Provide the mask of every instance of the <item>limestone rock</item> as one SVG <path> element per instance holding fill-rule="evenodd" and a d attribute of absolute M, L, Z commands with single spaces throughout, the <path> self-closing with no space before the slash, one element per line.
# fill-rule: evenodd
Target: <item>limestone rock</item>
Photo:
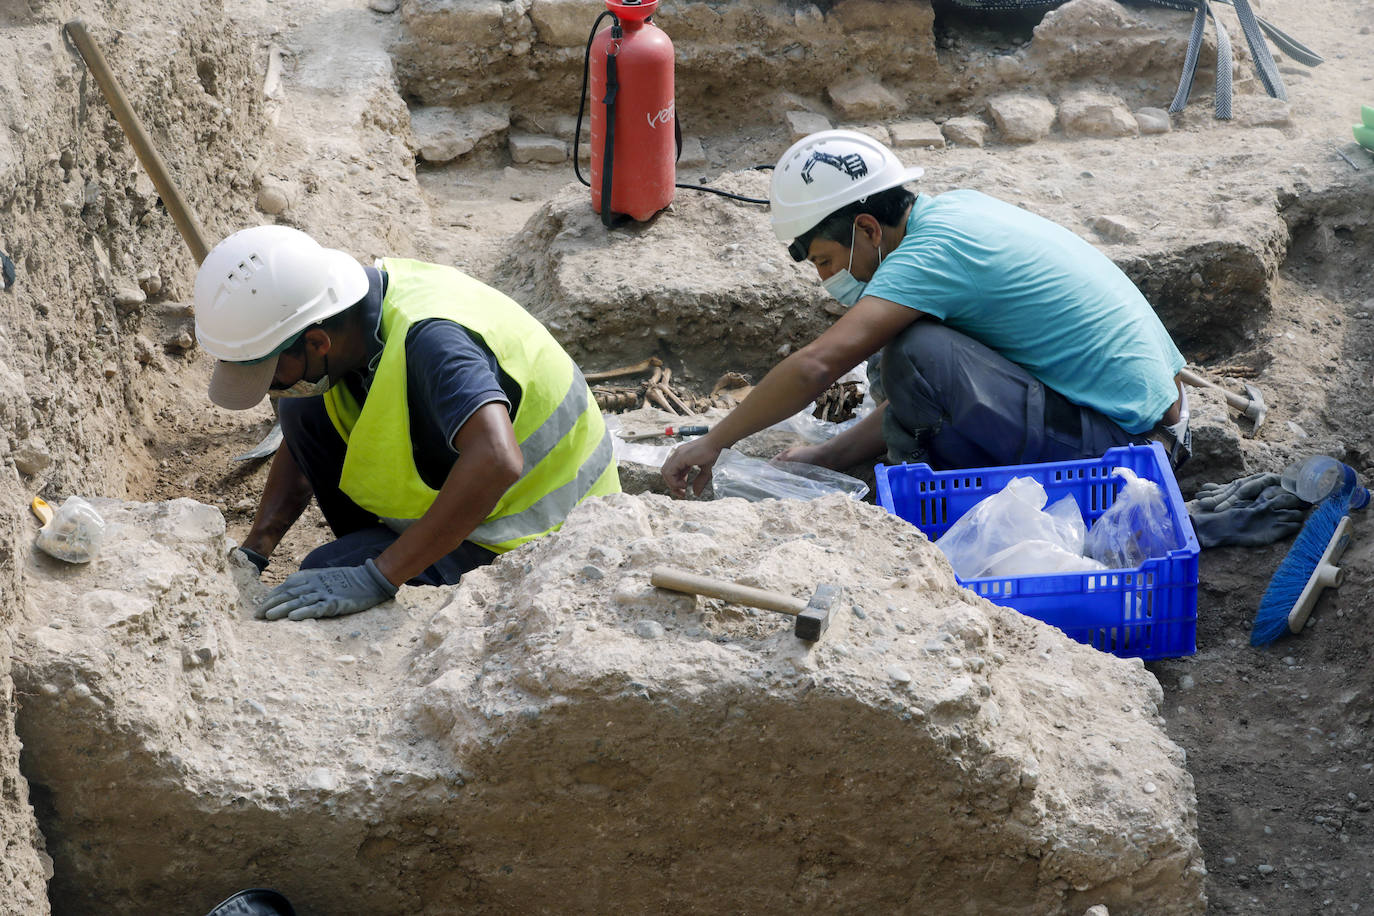
<path fill-rule="evenodd" d="M 846 125 L 847 129 L 853 130 L 871 137 L 881 143 L 888 146 L 892 146 L 892 135 L 887 125 L 879 123 L 863 124 Z"/>
<path fill-rule="evenodd" d="M 1255 97 L 1245 97 L 1236 101 L 1236 119 L 1239 124 L 1246 127 L 1265 127 L 1284 128 L 1293 126 L 1290 103 L 1264 95 Z"/>
<path fill-rule="evenodd" d="M 879 83 L 871 80 L 856 80 L 829 87 L 828 94 L 837 112 L 843 117 L 849 119 L 883 118 L 891 116 L 901 111 L 904 105 L 901 99 L 891 91 Z"/>
<path fill-rule="evenodd" d="M 508 139 L 509 148 L 512 159 L 516 164 L 524 164 L 532 162 L 551 163 L 562 163 L 568 158 L 568 144 L 557 137 L 512 133 Z"/>
<path fill-rule="evenodd" d="M 785 115 L 790 141 L 795 142 L 813 133 L 831 129 L 832 125 L 827 117 L 808 111 L 787 111 Z"/>
<path fill-rule="evenodd" d="M 469 153 L 483 141 L 494 140 L 510 128 L 509 111 L 503 107 L 491 106 L 474 106 L 461 110 L 455 110 L 439 107 L 426 107 L 410 111 L 411 126 L 416 138 L 420 158 L 427 162 L 436 163 L 447 162 Z"/>
<path fill-rule="evenodd" d="M 1045 13 L 1025 54 L 1024 66 L 1035 75 L 1037 86 L 1066 86 L 1084 79 L 1096 81 L 1104 74 L 1131 74 L 1133 79 L 1155 87 L 1156 93 L 1169 97 L 1177 84 L 1179 63 L 1186 52 L 1188 30 L 1179 28 L 1177 17 L 1167 10 L 1124 5 L 1111 0 L 1072 0 Z M 1211 85 L 1215 52 L 1214 36 L 1209 28 L 1200 56 L 1197 79 L 1200 85 Z"/>
<path fill-rule="evenodd" d="M 590 369 L 622 365 L 689 347 L 697 354 L 696 371 L 716 374 L 729 370 L 763 373 L 776 361 L 776 350 L 784 341 L 800 347 L 830 324 L 822 303 L 828 298 L 817 283 L 813 268 L 796 264 L 777 246 L 765 208 L 746 207 L 714 195 L 682 193 L 658 218 L 626 232 L 606 233 L 580 185 L 569 184 L 531 217 L 496 270 L 495 284 L 531 309 L 580 363 Z M 752 197 L 767 197 L 769 174 L 751 170 L 722 175 L 711 186 Z"/>
<path fill-rule="evenodd" d="M 1172 119 L 1166 110 L 1152 107 L 1140 108 L 1134 113 L 1140 135 L 1154 135 L 1171 132 L 1172 128 Z"/>
<path fill-rule="evenodd" d="M 139 273 L 137 279 L 140 287 L 149 298 L 156 296 L 162 290 L 163 282 L 161 275 L 157 271 L 151 270 L 146 270 Z"/>
<path fill-rule="evenodd" d="M 122 282 L 116 285 L 113 295 L 113 303 L 117 311 L 122 315 L 127 315 L 136 312 L 147 300 L 147 294 L 136 283 Z"/>
<path fill-rule="evenodd" d="M 678 167 L 695 167 L 707 164 L 707 157 L 700 137 L 688 135 L 682 138 L 681 152 L 677 161 Z"/>
<path fill-rule="evenodd" d="M 1115 215 L 1101 215 L 1090 219 L 1089 226 L 1104 240 L 1111 243 L 1121 244 L 1135 242 L 1140 235 L 1137 230 L 1127 218 Z"/>
<path fill-rule="evenodd" d="M 245 863 L 271 862 L 274 886 L 308 887 L 316 911 L 437 914 L 470 911 L 595 912 L 613 897 L 626 912 L 771 912 L 802 888 L 816 911 L 902 912 L 916 898 L 931 912 L 1074 912 L 1089 900 L 1125 912 L 1201 915 L 1204 905 L 1192 781 L 1158 714 L 1163 695 L 1153 675 L 959 588 L 944 558 L 919 532 L 883 510 L 846 499 L 690 502 L 618 495 L 582 504 L 560 530 L 467 575 L 456 588 L 403 588 L 394 602 L 353 617 L 298 623 L 253 620 L 251 608 L 267 587 L 227 565 L 224 521 L 215 509 L 185 500 L 161 503 L 96 502 L 108 525 L 101 557 L 76 571 L 26 551 L 21 558 L 27 587 L 14 668 L 27 777 L 54 803 L 46 834 L 67 894 L 53 899 L 61 912 L 182 912 L 187 887 L 239 887 Z M 795 639 L 791 618 L 652 588 L 650 570 L 669 563 L 801 596 L 821 582 L 843 583 L 844 599 L 824 638 L 812 647 Z M 130 821 L 162 838 L 154 855 L 127 841 Z M 803 865 L 824 850 L 823 876 Z"/>
<path fill-rule="evenodd" d="M 1135 117 L 1127 106 L 1119 99 L 1106 93 L 1089 91 L 1080 91 L 1067 94 L 1061 101 L 1058 114 L 1060 125 L 1067 137 L 1124 137 L 1137 135 L 1138 127 Z"/>
<path fill-rule="evenodd" d="M 938 124 L 930 120 L 916 120 L 893 123 L 889 126 L 893 146 L 897 148 L 944 148 L 945 138 Z"/>
<path fill-rule="evenodd" d="M 979 117 L 951 117 L 942 126 L 942 133 L 948 143 L 979 148 L 983 147 L 988 127 L 987 123 Z"/>
<path fill-rule="evenodd" d="M 989 99 L 987 105 L 988 111 L 1002 139 L 1010 143 L 1030 143 L 1048 136 L 1057 114 L 1054 105 L 1044 96 L 1025 94 L 1000 94 Z"/>
<path fill-rule="evenodd" d="M 43 438 L 38 436 L 32 436 L 21 443 L 14 449 L 12 456 L 17 470 L 22 474 L 33 476 L 40 473 L 50 466 L 53 460 L 47 445 Z"/>
<path fill-rule="evenodd" d="M 583 47 L 587 40 L 590 25 L 606 6 L 599 0 L 533 0 L 529 5 L 529 13 L 541 42 L 556 47 Z"/>
<path fill-rule="evenodd" d="M 280 215 L 288 209 L 290 202 L 286 187 L 280 182 L 272 180 L 264 180 L 258 194 L 257 201 L 257 208 L 268 215 Z"/>

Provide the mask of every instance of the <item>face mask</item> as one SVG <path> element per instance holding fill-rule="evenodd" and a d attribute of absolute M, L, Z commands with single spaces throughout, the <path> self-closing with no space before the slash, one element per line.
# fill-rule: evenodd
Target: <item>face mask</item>
<path fill-rule="evenodd" d="M 867 284 L 856 279 L 847 269 L 843 269 L 822 282 L 823 287 L 833 298 L 846 307 L 851 307 L 861 298 Z"/>
<path fill-rule="evenodd" d="M 323 395 L 333 386 L 327 374 L 317 381 L 311 382 L 303 379 L 284 389 L 269 389 L 268 394 L 272 399 L 313 397 Z"/>
<path fill-rule="evenodd" d="M 333 385 L 328 375 L 328 360 L 327 355 L 324 360 L 326 373 L 318 380 L 313 382 L 303 379 L 284 389 L 269 389 L 268 394 L 274 400 L 281 398 L 301 398 L 321 396 L 327 392 Z"/>
<path fill-rule="evenodd" d="M 823 288 L 835 299 L 845 307 L 851 307 L 861 298 L 866 287 L 866 282 L 857 280 L 849 270 L 852 266 L 853 248 L 855 237 L 855 226 L 852 226 L 849 265 L 844 269 L 837 272 L 823 282 Z M 880 245 L 878 251 L 879 264 L 882 264 L 883 254 Z"/>

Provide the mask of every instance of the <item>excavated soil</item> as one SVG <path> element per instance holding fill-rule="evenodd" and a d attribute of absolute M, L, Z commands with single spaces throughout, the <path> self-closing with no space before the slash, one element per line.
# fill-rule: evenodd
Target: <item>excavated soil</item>
<path fill-rule="evenodd" d="M 598 3 L 402 1 L 394 14 L 383 1 L 164 4 L 0 1 L 0 122 L 0 245 L 20 267 L 17 287 L 0 295 L 0 492 L 0 658 L 28 619 L 19 569 L 35 526 L 23 508 L 34 494 L 58 502 L 68 493 L 136 500 L 194 499 L 223 511 L 230 539 L 247 532 L 266 464 L 233 461 L 271 428 L 270 410 L 228 413 L 206 403 L 209 360 L 189 337 L 192 263 L 163 207 L 58 26 L 75 15 L 88 19 L 211 237 L 263 220 L 296 225 L 363 258 L 395 254 L 445 260 L 518 294 L 547 321 L 582 318 L 602 299 L 597 332 L 566 341 L 590 371 L 661 354 L 707 388 L 720 361 L 715 342 L 642 334 L 644 314 L 667 315 L 693 292 L 690 308 L 712 308 L 759 280 L 758 262 L 792 270 L 771 240 L 762 208 L 697 198 L 689 191 L 653 223 L 604 237 L 594 219 L 571 215 L 571 163 L 513 162 L 501 131 L 452 162 L 423 162 L 409 112 L 433 106 L 507 105 L 510 132 L 534 132 L 574 114 L 581 42 Z M 1034 25 L 963 18 L 916 2 L 885 20 L 881 4 L 663 4 L 659 21 L 679 43 L 678 109 L 703 154 L 685 175 L 763 194 L 768 178 L 748 169 L 774 161 L 791 140 L 788 112 L 876 130 L 915 120 L 981 117 L 987 144 L 900 150 L 926 169 L 922 190 L 975 187 L 1062 222 L 1103 248 L 1144 288 L 1189 359 L 1229 387 L 1256 384 L 1270 409 L 1258 431 L 1199 391 L 1200 448 L 1180 480 L 1184 491 L 1324 451 L 1373 478 L 1374 156 L 1350 143 L 1350 125 L 1374 96 L 1368 53 L 1374 2 L 1270 0 L 1259 12 L 1327 57 L 1313 70 L 1277 56 L 1291 99 L 1285 106 L 1262 95 L 1230 7 L 1218 7 L 1238 52 L 1236 119 L 1212 119 L 1209 38 L 1191 105 L 1164 134 L 1071 137 L 1058 125 L 1033 142 L 1006 143 L 986 105 L 1004 92 L 1059 102 L 1071 88 L 1110 92 L 1130 110 L 1168 105 L 1186 37 L 1187 14 L 1078 0 Z M 1374 892 L 1374 688 L 1370 684 L 1374 549 L 1364 517 L 1356 517 L 1344 585 L 1325 595 L 1305 632 L 1257 651 L 1246 638 L 1262 591 L 1290 544 L 1202 552 L 1197 655 L 1145 665 L 1163 690 L 1163 728 L 1184 751 L 1195 789 L 1209 913 L 1359 913 Z M 47 913 L 51 868 L 42 833 L 80 843 L 80 830 L 23 778 L 42 768 L 19 757 L 26 705 L 22 696 L 0 705 L 0 913 Z M 756 376 L 825 319 L 822 293 L 800 289 L 761 302 L 760 311 L 733 313 L 752 349 L 730 357 Z M 264 580 L 275 583 L 328 534 L 313 509 L 284 540 Z M 872 79 L 898 98 L 891 111 L 842 106 L 848 85 Z M 79 912 L 84 890 L 54 877 L 54 912 Z M 777 36 L 793 27 L 813 44 L 809 59 Z M 809 296 L 816 314 L 792 324 L 777 321 Z M 848 47 L 825 30 L 838 22 L 864 40 Z M 460 13 L 473 28 L 446 31 L 435 24 Z M 612 274 L 594 250 L 579 262 L 578 241 L 618 263 Z M 652 281 L 635 270 L 651 259 Z"/>

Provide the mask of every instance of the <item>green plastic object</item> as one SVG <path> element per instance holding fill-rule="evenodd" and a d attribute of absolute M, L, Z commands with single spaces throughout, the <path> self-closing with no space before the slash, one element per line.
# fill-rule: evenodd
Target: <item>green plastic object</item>
<path fill-rule="evenodd" d="M 1374 107 L 1364 104 L 1361 108 L 1361 115 L 1364 127 L 1374 128 Z"/>
<path fill-rule="evenodd" d="M 1353 126 L 1353 132 L 1355 140 L 1363 147 L 1368 150 L 1374 151 L 1374 126 L 1364 125 Z"/>

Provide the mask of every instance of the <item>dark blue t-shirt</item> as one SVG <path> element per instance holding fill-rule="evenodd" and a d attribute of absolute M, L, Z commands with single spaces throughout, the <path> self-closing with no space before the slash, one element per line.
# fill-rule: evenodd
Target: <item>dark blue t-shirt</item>
<path fill-rule="evenodd" d="M 436 490 L 441 487 L 458 455 L 452 444 L 457 432 L 478 409 L 492 402 L 503 402 L 512 418 L 518 408 L 521 394 L 518 384 L 501 370 L 495 358 L 481 339 L 457 323 L 440 318 L 418 322 L 409 329 L 406 342 L 407 389 L 412 445 L 417 468 L 425 484 Z M 379 335 L 382 302 L 386 287 L 386 276 L 374 268 L 365 268 L 371 286 L 362 304 L 366 326 L 372 328 L 367 369 L 345 376 L 345 381 L 361 406 L 384 347 Z"/>

